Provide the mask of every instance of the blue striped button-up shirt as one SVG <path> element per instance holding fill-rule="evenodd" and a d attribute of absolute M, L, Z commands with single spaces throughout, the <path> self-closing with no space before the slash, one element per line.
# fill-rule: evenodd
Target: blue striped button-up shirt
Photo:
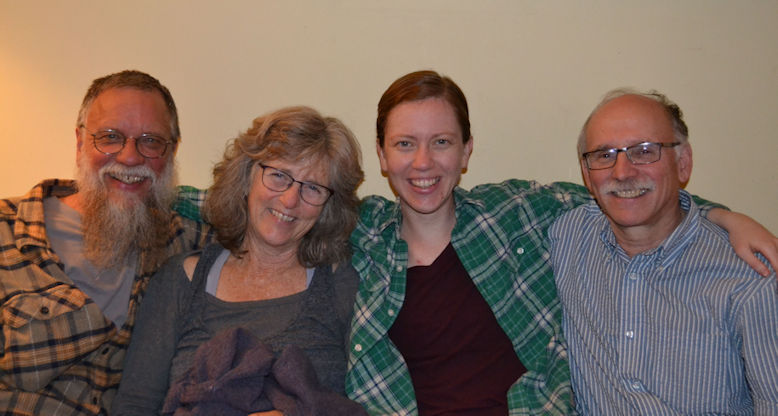
<path fill-rule="evenodd" d="M 559 295 L 564 308 L 563 329 L 568 341 L 573 387 L 578 409 L 583 415 L 654 415 L 677 414 L 778 415 L 778 299 L 775 275 L 763 279 L 735 255 L 725 232 L 698 214 L 698 209 L 685 191 L 680 192 L 681 205 L 687 214 L 673 233 L 658 247 L 630 258 L 617 244 L 607 219 L 595 204 L 586 205 L 570 212 L 558 220 L 549 231 L 552 243 L 552 258 Z"/>

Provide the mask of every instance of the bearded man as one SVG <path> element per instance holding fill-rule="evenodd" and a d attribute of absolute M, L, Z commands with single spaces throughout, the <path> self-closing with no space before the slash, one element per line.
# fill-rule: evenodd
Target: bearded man
<path fill-rule="evenodd" d="M 94 80 L 87 92 L 79 112 L 76 128 L 77 158 L 77 180 L 48 179 L 38 184 L 26 196 L 0 200 L 0 356 L 0 413 L 19 415 L 95 415 L 107 413 L 119 383 L 124 356 L 134 324 L 135 314 L 150 277 L 171 254 L 199 248 L 211 237 L 204 226 L 180 217 L 170 209 L 176 198 L 176 170 L 174 158 L 180 138 L 176 106 L 168 89 L 152 76 L 138 71 L 123 71 Z"/>

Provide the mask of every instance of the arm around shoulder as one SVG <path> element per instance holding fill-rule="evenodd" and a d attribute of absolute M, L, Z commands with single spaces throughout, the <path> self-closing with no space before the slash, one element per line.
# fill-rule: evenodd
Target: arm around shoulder
<path fill-rule="evenodd" d="M 766 264 L 759 260 L 755 253 L 761 253 L 769 262 L 774 270 L 778 270 L 778 238 L 760 224 L 746 215 L 717 208 L 712 208 L 707 215 L 709 220 L 728 231 L 731 245 L 740 258 L 747 263 L 762 276 L 768 276 L 770 271 Z"/>

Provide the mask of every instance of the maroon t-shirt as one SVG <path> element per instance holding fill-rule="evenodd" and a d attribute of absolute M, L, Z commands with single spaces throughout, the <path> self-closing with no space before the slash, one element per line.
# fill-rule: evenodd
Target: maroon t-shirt
<path fill-rule="evenodd" d="M 514 352 L 511 342 L 499 325 L 489 306 L 479 293 L 450 243 L 431 265 L 411 267 L 407 272 L 406 296 L 401 310 L 389 331 L 389 336 L 403 356 L 409 368 L 421 416 L 440 415 L 507 415 L 507 390 L 526 370 Z"/>

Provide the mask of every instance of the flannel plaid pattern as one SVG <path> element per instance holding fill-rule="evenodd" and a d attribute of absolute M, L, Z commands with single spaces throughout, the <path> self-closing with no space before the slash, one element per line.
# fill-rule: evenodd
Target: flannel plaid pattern
<path fill-rule="evenodd" d="M 569 183 L 559 183 L 543 186 L 531 181 L 510 180 L 497 184 L 481 185 L 468 191 L 458 188 L 454 191 L 457 221 L 452 237 L 452 244 L 478 289 L 492 309 L 500 325 L 511 340 L 518 356 L 528 371 L 507 391 L 510 415 L 549 415 L 574 413 L 566 351 L 561 334 L 561 308 L 557 299 L 546 236 L 547 229 L 560 214 L 592 199 L 584 187 Z M 362 205 L 360 222 L 352 235 L 353 263 L 362 278 L 352 328 L 346 389 L 352 399 L 363 404 L 371 415 L 418 415 L 411 379 L 402 356 L 389 339 L 387 333 L 403 303 L 406 279 L 407 245 L 400 237 L 401 211 L 398 204 L 379 197 L 368 197 Z"/>
<path fill-rule="evenodd" d="M 557 300 L 546 232 L 552 223 L 565 212 L 593 200 L 583 186 L 561 182 L 543 186 L 533 181 L 510 180 L 499 184 L 481 185 L 469 191 L 455 189 L 457 225 L 452 235 L 452 244 L 478 289 L 491 306 L 500 325 L 509 337 L 528 372 L 517 381 L 508 392 L 510 415 L 552 415 L 573 414 L 567 354 L 560 328 L 561 306 Z M 359 223 L 351 238 L 354 254 L 353 263 L 361 277 L 352 329 L 346 389 L 351 398 L 363 404 L 371 415 L 418 415 L 410 374 L 401 356 L 386 335 L 404 299 L 407 246 L 399 237 L 401 218 L 399 205 L 373 195 L 363 201 Z M 180 215 L 195 221 L 201 221 L 200 210 L 207 191 L 191 187 L 179 187 L 179 199 L 175 205 Z M 722 207 L 694 197 L 706 214 L 711 207 Z"/>
<path fill-rule="evenodd" d="M 41 182 L 23 197 L 0 200 L 0 320 L 2 331 L 0 338 L 0 413 L 18 415 L 95 415 L 107 413 L 120 381 L 122 364 L 134 324 L 138 305 L 149 279 L 155 270 L 141 255 L 129 302 L 128 319 L 120 329 L 104 316 L 95 303 L 76 287 L 63 271 L 59 259 L 48 242 L 44 224 L 43 198 L 54 196 L 61 197 L 75 192 L 74 181 L 52 179 Z M 168 249 L 171 254 L 202 247 L 210 237 L 209 227 L 173 215 L 170 222 Z"/>

